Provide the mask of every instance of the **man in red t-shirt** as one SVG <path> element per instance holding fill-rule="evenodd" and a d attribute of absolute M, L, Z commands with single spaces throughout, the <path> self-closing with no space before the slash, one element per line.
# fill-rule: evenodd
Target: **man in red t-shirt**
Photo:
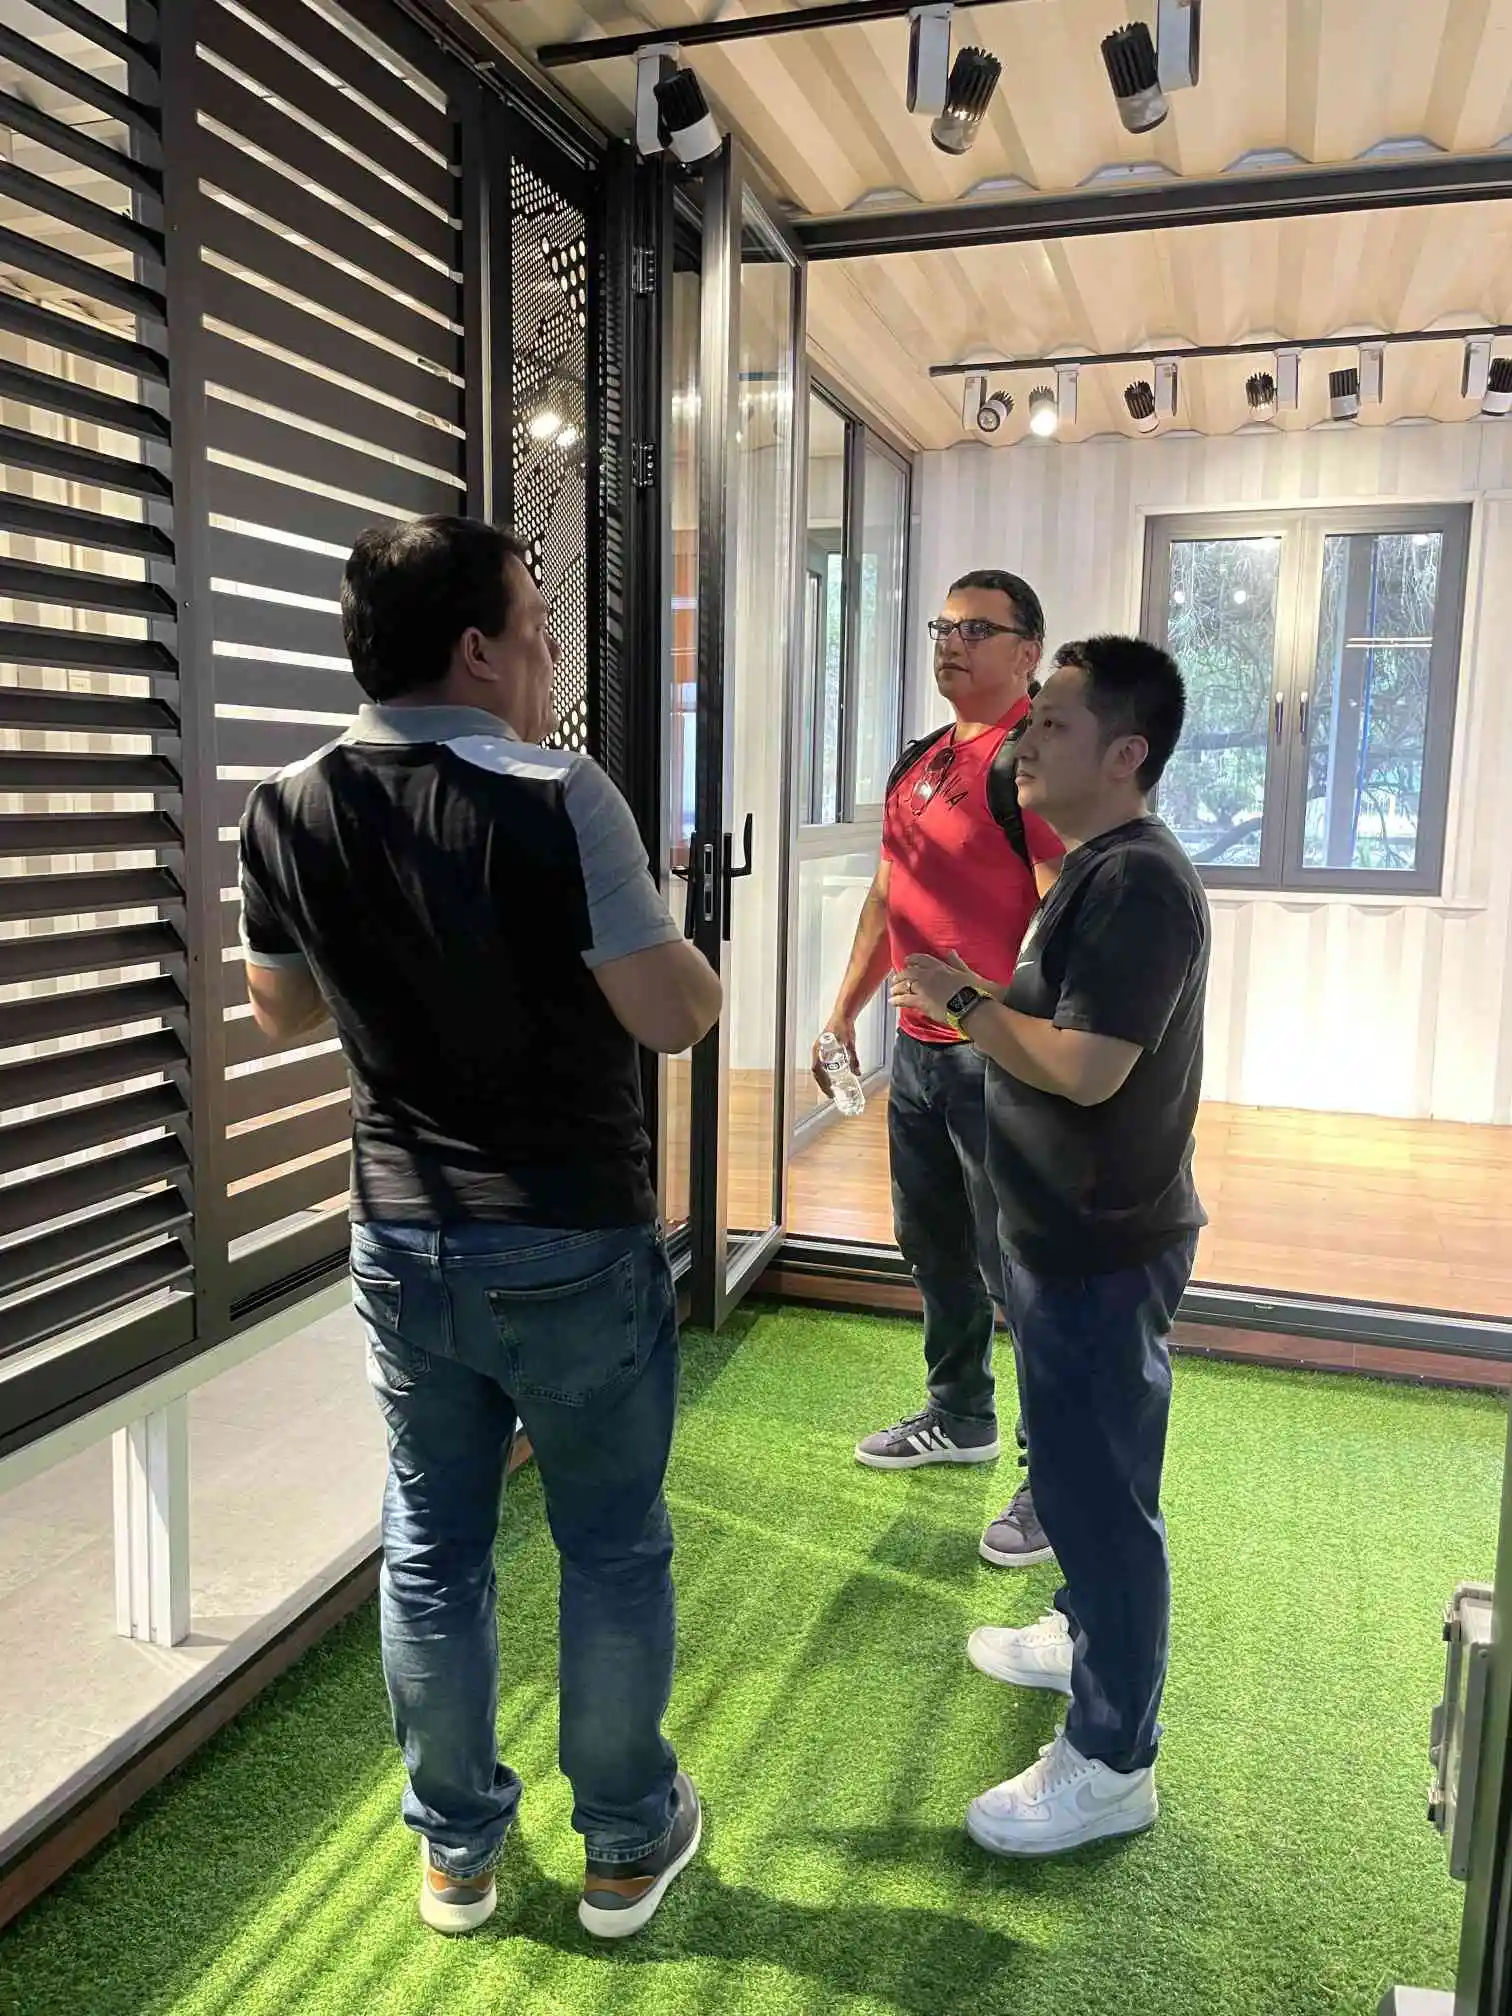
<path fill-rule="evenodd" d="M 1030 866 L 1018 853 L 988 804 L 988 778 L 995 756 L 1024 723 L 1045 633 L 1043 610 L 1034 589 L 1014 574 L 984 569 L 954 583 L 941 616 L 933 621 L 936 685 L 954 713 L 954 724 L 896 780 L 885 806 L 882 859 L 860 917 L 850 961 L 828 1026 L 853 1058 L 856 1019 L 884 981 L 913 954 L 958 952 L 972 972 L 1007 986 L 1031 915 L 1054 879 L 1062 849 L 1053 831 L 1031 812 L 1021 815 Z M 1000 1452 L 991 1361 L 995 1306 L 1003 1303 L 997 1205 L 986 1172 L 985 1069 L 981 1055 L 955 1028 L 905 1010 L 894 1047 L 888 1118 L 896 1239 L 923 1297 L 927 1403 L 922 1412 L 866 1437 L 855 1449 L 861 1463 L 884 1469 L 992 1461 Z M 1000 1566 L 1029 1566 L 1052 1558 L 1026 1484 L 982 1538 L 982 1556 Z M 815 1044 L 814 1076 L 829 1090 Z"/>

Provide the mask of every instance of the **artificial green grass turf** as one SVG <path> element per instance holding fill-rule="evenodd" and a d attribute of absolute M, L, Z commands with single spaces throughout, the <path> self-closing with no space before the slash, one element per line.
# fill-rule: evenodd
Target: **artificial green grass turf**
<path fill-rule="evenodd" d="M 1424 1819 L 1427 1720 L 1441 1683 L 1440 1611 L 1457 1580 L 1491 1574 L 1505 1410 L 1494 1398 L 1196 1362 L 1180 1363 L 1166 1499 L 1176 1572 L 1176 1612 L 1158 1831 L 1043 1865 L 992 1862 L 960 1830 L 968 1798 L 1031 1760 L 1059 1712 L 1056 1697 L 1001 1688 L 968 1668 L 963 1640 L 974 1622 L 1032 1620 L 1053 1590 L 1053 1570 L 1003 1574 L 977 1561 L 979 1528 L 1015 1485 L 1013 1466 L 880 1475 L 850 1460 L 855 1437 L 917 1404 L 917 1326 L 787 1309 L 739 1319 L 722 1337 L 689 1336 L 684 1408 L 670 1486 L 678 1543 L 681 1667 L 669 1728 L 707 1801 L 706 1847 L 646 1934 L 617 1950 L 593 1946 L 574 1920 L 581 1852 L 555 1765 L 554 1566 L 533 1471 L 517 1478 L 499 1559 L 505 1652 L 500 1718 L 506 1753 L 528 1782 L 522 1823 L 501 1864 L 498 1917 L 471 1940 L 438 1939 L 414 1915 L 419 1854 L 396 1816 L 401 1777 L 387 1726 L 372 1605 L 342 1628 L 134 1813 L 112 1841 L 0 1939 L 0 2010 L 20 2016 L 173 2016 L 510 2012 L 579 2016 L 904 2012 L 902 2016 L 1282 2016 L 1372 2009 L 1387 1982 L 1450 1984 L 1462 1896 Z"/>

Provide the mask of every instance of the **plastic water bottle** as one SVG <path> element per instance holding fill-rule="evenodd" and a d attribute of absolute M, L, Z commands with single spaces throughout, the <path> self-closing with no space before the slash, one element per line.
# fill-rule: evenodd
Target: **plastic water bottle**
<path fill-rule="evenodd" d="M 846 1048 L 832 1031 L 825 1031 L 820 1039 L 819 1048 L 820 1061 L 829 1080 L 834 1103 L 842 1115 L 857 1118 L 864 1110 L 866 1101 L 863 1085 L 852 1068 Z"/>

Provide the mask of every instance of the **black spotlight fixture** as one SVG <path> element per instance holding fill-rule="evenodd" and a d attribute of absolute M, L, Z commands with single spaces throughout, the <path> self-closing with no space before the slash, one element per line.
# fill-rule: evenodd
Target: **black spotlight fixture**
<path fill-rule="evenodd" d="M 1494 360 L 1489 367 L 1486 390 L 1482 402 L 1482 414 L 1488 417 L 1500 417 L 1512 412 L 1512 358 L 1502 357 Z"/>
<path fill-rule="evenodd" d="M 1149 381 L 1141 380 L 1133 383 L 1126 388 L 1124 399 L 1129 414 L 1138 432 L 1148 435 L 1157 432 L 1159 424 L 1154 391 Z"/>
<path fill-rule="evenodd" d="M 1267 419 L 1275 414 L 1277 403 L 1277 385 L 1274 376 L 1267 372 L 1260 372 L 1251 376 L 1246 383 L 1246 398 L 1251 415 L 1256 419 Z"/>
<path fill-rule="evenodd" d="M 1014 400 L 1009 392 L 997 392 L 984 401 L 977 415 L 976 424 L 981 433 L 997 433 L 1014 411 Z"/>
<path fill-rule="evenodd" d="M 1360 410 L 1360 375 L 1357 367 L 1330 372 L 1329 381 L 1329 402 L 1330 418 L 1335 421 L 1355 420 Z"/>
<path fill-rule="evenodd" d="M 944 108 L 931 125 L 931 139 L 938 149 L 952 155 L 962 155 L 972 147 L 1000 79 L 1002 68 L 1000 60 L 986 50 L 968 46 L 958 53 L 950 73 Z"/>
<path fill-rule="evenodd" d="M 1157 52 L 1148 25 L 1141 21 L 1111 33 L 1100 46 L 1123 126 L 1131 133 L 1141 134 L 1157 128 L 1168 116 L 1169 106 L 1160 85 Z"/>
<path fill-rule="evenodd" d="M 703 166 L 718 156 L 722 143 L 720 131 L 710 112 L 702 87 L 693 71 L 679 68 L 666 82 L 658 82 L 654 88 L 662 126 L 666 129 L 669 146 L 680 163 L 691 168 Z"/>

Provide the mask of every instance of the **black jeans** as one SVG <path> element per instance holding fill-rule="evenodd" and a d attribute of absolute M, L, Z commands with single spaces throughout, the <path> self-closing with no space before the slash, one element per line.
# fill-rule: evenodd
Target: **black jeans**
<path fill-rule="evenodd" d="M 1197 1241 L 1193 1233 L 1139 1267 L 1088 1277 L 1052 1277 L 1033 1273 L 1005 1256 L 1007 1313 L 1019 1344 L 1022 1402 L 1028 1426 L 1034 1505 L 1066 1582 L 1055 1603 L 1069 1621 L 1075 1654 L 1066 1735 L 1077 1751 L 1123 1772 L 1151 1765 L 1159 1742 L 1158 1715 L 1167 1666 L 1171 1594 L 1166 1532 L 1159 1501 L 1171 1392 L 1169 1329 L 1193 1268 Z"/>
<path fill-rule="evenodd" d="M 1002 1258 L 998 1238 L 998 1207 L 986 1173 L 985 1057 L 969 1044 L 929 1045 L 899 1031 L 893 1057 L 888 1121 L 895 1237 L 923 1297 L 928 1396 L 933 1407 L 948 1419 L 988 1425 L 996 1419 L 992 1358 L 995 1305 L 1003 1306 Z"/>

